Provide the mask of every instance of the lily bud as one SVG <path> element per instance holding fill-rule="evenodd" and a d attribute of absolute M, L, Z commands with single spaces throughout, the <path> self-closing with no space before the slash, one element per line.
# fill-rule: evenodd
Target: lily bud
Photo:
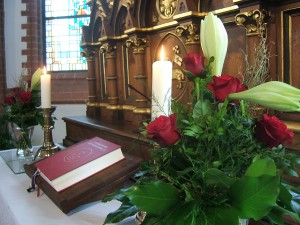
<path fill-rule="evenodd" d="M 200 38 L 201 44 L 204 56 L 209 60 L 212 56 L 215 60 L 211 63 L 212 71 L 212 75 L 220 76 L 222 74 L 222 70 L 225 58 L 227 52 L 228 42 L 228 36 L 225 28 L 221 20 L 211 12 L 201 21 Z"/>
<path fill-rule="evenodd" d="M 31 84 L 30 91 L 35 90 L 38 86 L 39 88 L 40 82 L 40 78 L 43 72 L 42 69 L 38 68 L 34 73 L 31 79 Z"/>
<path fill-rule="evenodd" d="M 259 85 L 248 90 L 250 92 L 274 92 L 284 96 L 292 99 L 296 101 L 300 101 L 300 89 L 294 87 L 290 85 L 283 82 L 277 81 L 269 81 L 271 82 L 266 82 Z"/>
<path fill-rule="evenodd" d="M 288 96 L 286 96 L 280 93 L 278 93 L 271 91 L 259 91 L 255 92 L 251 89 L 245 91 L 231 94 L 227 95 L 230 100 L 244 100 L 249 101 L 253 103 L 258 104 L 265 107 L 280 111 L 287 112 L 300 112 L 300 105 L 299 101 L 295 100 L 292 98 Z"/>

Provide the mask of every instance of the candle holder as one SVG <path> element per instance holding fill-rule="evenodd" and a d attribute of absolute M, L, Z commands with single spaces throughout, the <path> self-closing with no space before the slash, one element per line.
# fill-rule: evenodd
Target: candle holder
<path fill-rule="evenodd" d="M 55 111 L 56 107 L 53 107 L 49 108 L 45 108 L 41 110 L 43 110 L 44 124 L 43 128 L 44 132 L 44 142 L 42 146 L 40 147 L 35 155 L 34 160 L 38 157 L 39 158 L 45 158 L 50 156 L 54 154 L 60 150 L 60 148 L 54 144 L 52 135 L 52 131 L 53 127 L 51 123 L 51 116 L 54 111 Z"/>

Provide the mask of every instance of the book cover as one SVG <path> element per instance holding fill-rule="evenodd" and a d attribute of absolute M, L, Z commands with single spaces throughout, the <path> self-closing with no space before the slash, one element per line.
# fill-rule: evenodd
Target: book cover
<path fill-rule="evenodd" d="M 121 150 L 121 146 L 95 136 L 94 138 L 87 140 L 71 146 L 55 154 L 50 157 L 40 161 L 35 164 L 35 165 L 39 171 L 41 176 L 48 182 L 58 191 L 60 191 L 92 175 L 116 163 L 124 158 Z"/>

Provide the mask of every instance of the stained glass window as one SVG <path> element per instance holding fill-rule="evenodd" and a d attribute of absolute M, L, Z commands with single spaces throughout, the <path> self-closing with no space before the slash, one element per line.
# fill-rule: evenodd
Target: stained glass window
<path fill-rule="evenodd" d="M 81 47 L 80 47 L 82 30 L 80 29 L 84 25 L 88 25 L 89 23 L 90 7 L 85 3 L 89 0 L 45 0 L 45 33 L 46 63 L 47 70 L 52 71 L 87 70 L 87 66 L 86 59 L 80 56 Z"/>

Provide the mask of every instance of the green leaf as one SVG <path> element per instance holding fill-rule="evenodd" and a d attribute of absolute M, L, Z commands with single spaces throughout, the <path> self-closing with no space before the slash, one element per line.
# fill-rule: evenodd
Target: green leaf
<path fill-rule="evenodd" d="M 177 189 L 169 183 L 165 183 L 160 181 L 155 181 L 135 186 L 127 191 L 126 195 L 131 201 L 134 204 L 143 211 L 149 213 L 158 215 L 162 214 L 177 202 L 179 193 Z"/>
<path fill-rule="evenodd" d="M 194 213 L 195 211 L 193 210 L 194 204 L 192 203 L 178 203 L 176 205 L 159 217 L 158 217 L 154 215 L 147 215 L 143 225 L 163 225 L 167 224 L 174 225 L 199 225 L 201 224 L 197 223 L 196 216 Z"/>
<path fill-rule="evenodd" d="M 207 184 L 210 185 L 216 185 L 222 188 L 228 188 L 237 180 L 229 177 L 221 171 L 217 169 L 213 168 L 212 169 L 208 169 L 204 176 L 205 179 Z"/>
<path fill-rule="evenodd" d="M 140 211 L 136 206 L 128 204 L 122 204 L 119 209 L 113 212 L 108 214 L 104 222 L 104 224 L 113 223 L 117 223 L 129 217 L 134 215 L 138 212 Z"/>
<path fill-rule="evenodd" d="M 292 210 L 291 206 L 292 196 L 291 194 L 286 187 L 282 184 L 280 184 L 280 192 L 278 198 L 282 204 L 283 204 L 286 209 L 291 210 Z"/>
<path fill-rule="evenodd" d="M 258 159 L 251 164 L 247 170 L 245 176 L 258 177 L 264 175 L 276 176 L 276 166 L 273 160 L 269 158 L 265 158 L 267 159 Z"/>
<path fill-rule="evenodd" d="M 237 212 L 234 208 L 220 208 L 214 207 L 216 208 L 211 208 L 207 210 L 206 216 L 206 220 L 209 221 L 205 224 L 214 225 L 219 225 L 223 224 L 233 225 L 239 225 L 239 218 Z"/>
<path fill-rule="evenodd" d="M 232 205 L 237 209 L 241 218 L 254 218 L 256 221 L 267 215 L 276 202 L 279 192 L 280 177 L 276 176 L 262 175 L 264 176 L 256 177 L 244 176 L 239 180 L 232 185 L 229 192 L 229 197 L 230 195 L 232 201 Z"/>
<path fill-rule="evenodd" d="M 284 170 L 284 174 L 289 176 L 298 177 L 298 175 L 297 171 L 294 170 L 294 169 L 288 168 L 290 169 Z"/>
<path fill-rule="evenodd" d="M 271 220 L 277 224 L 281 225 L 285 224 L 283 222 L 283 218 L 281 218 L 285 215 L 289 215 L 293 220 L 299 224 L 300 224 L 300 219 L 298 214 L 296 213 L 283 208 L 277 205 L 272 209 L 272 210 L 268 216 Z"/>
<path fill-rule="evenodd" d="M 120 189 L 111 194 L 106 195 L 102 200 L 103 203 L 108 202 L 115 199 L 116 200 L 120 201 L 122 202 L 127 200 L 127 201 L 129 200 L 125 194 L 124 194 L 127 190 L 128 192 L 128 188 L 126 189 Z"/>

